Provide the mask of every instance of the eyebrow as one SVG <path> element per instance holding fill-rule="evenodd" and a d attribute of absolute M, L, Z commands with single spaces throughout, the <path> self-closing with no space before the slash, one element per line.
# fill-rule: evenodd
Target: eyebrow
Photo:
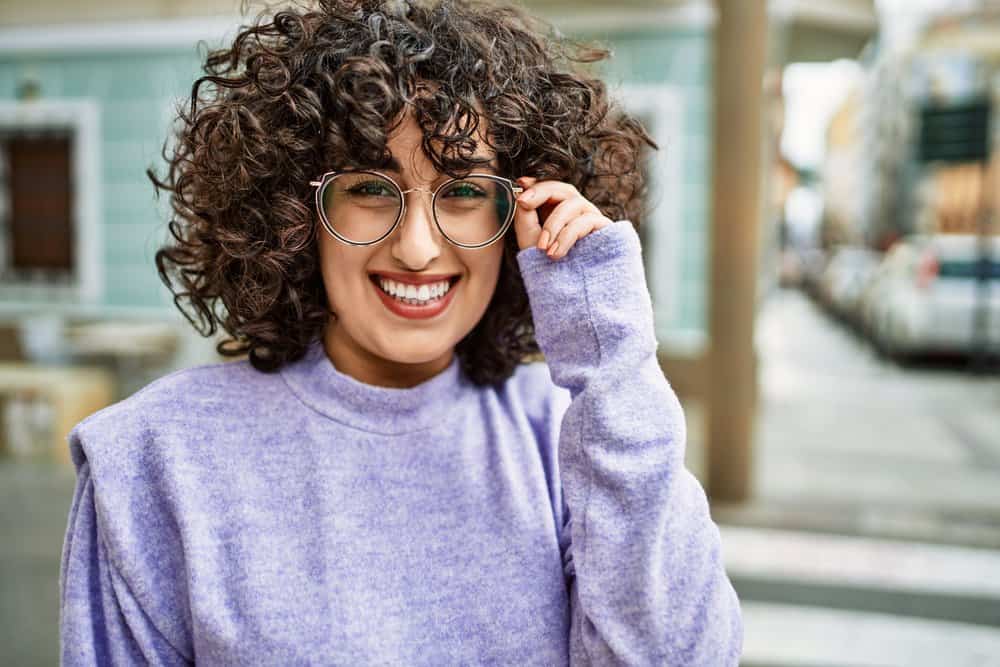
<path fill-rule="evenodd" d="M 382 161 L 376 168 L 382 169 L 386 169 L 394 171 L 398 173 L 402 173 L 402 167 L 398 160 L 392 155 L 390 155 L 387 160 Z"/>
<path fill-rule="evenodd" d="M 402 169 L 401 165 L 394 155 L 390 155 L 374 168 L 379 169 L 390 170 L 402 174 Z M 486 167 L 496 172 L 500 171 L 498 167 L 495 163 L 495 158 L 491 157 L 490 163 L 478 165 L 473 169 Z M 487 157 L 485 156 L 474 156 L 477 157 Z"/>

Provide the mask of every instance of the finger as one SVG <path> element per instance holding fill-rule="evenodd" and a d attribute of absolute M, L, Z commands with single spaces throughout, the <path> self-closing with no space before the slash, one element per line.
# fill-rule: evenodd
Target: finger
<path fill-rule="evenodd" d="M 542 231 L 538 240 L 538 246 L 540 250 L 546 250 L 548 246 L 559 234 L 564 227 L 573 220 L 585 214 L 599 212 L 593 204 L 581 196 L 564 201 L 557 205 L 542 223 Z"/>
<path fill-rule="evenodd" d="M 538 212 L 534 209 L 524 205 L 519 201 L 515 199 L 515 210 L 513 224 L 518 245 L 519 250 L 523 250 L 530 247 L 537 245 L 542 229 L 539 219 Z"/>
<path fill-rule="evenodd" d="M 518 244 L 519 251 L 535 245 L 541 229 L 537 213 L 521 205 L 517 198 L 520 193 L 515 192 L 515 211 L 513 225 Z M 521 176 L 514 181 L 522 190 L 526 190 L 536 183 L 540 179 L 530 176 Z"/>
<path fill-rule="evenodd" d="M 518 197 L 518 203 L 530 209 L 535 209 L 549 202 L 557 203 L 580 195 L 576 188 L 570 184 L 560 181 L 550 180 L 546 181 L 537 181 Z"/>
<path fill-rule="evenodd" d="M 549 248 L 548 255 L 551 259 L 556 260 L 563 258 L 579 239 L 610 224 L 610 220 L 598 212 L 597 214 L 586 214 L 572 220 L 568 225 L 564 226 L 559 235 Z"/>
<path fill-rule="evenodd" d="M 525 189 L 529 188 L 533 185 L 539 181 L 539 179 L 535 177 L 527 176 L 522 176 L 514 180 L 518 185 Z"/>

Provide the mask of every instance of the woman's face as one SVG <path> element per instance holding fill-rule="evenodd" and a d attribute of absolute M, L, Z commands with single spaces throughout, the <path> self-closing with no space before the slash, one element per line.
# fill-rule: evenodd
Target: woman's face
<path fill-rule="evenodd" d="M 431 194 L 416 190 L 405 195 L 405 215 L 391 235 L 372 246 L 350 246 L 333 237 L 317 220 L 322 274 L 331 310 L 338 316 L 330 319 L 324 335 L 325 351 L 338 370 L 363 383 L 389 387 L 411 387 L 439 373 L 452 361 L 455 345 L 481 320 L 496 288 L 503 255 L 503 238 L 480 249 L 457 248 L 442 237 L 432 218 Z M 392 273 L 401 282 L 419 283 L 427 276 L 458 277 L 450 288 L 445 309 L 427 318 L 410 318 L 395 312 L 385 301 L 373 277 Z M 433 190 L 450 176 L 438 173 L 421 149 L 422 131 L 409 113 L 402 124 L 388 140 L 388 147 L 402 170 L 381 169 L 405 190 L 416 187 Z M 483 121 L 476 155 L 495 157 L 483 140 Z M 475 172 L 496 173 L 495 167 L 477 166 Z"/>

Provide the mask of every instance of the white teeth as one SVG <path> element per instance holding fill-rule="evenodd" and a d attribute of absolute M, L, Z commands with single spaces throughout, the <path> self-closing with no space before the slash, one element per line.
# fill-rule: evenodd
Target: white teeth
<path fill-rule="evenodd" d="M 379 278 L 379 284 L 384 291 L 398 299 L 417 302 L 433 300 L 442 296 L 448 292 L 450 288 L 450 284 L 447 280 L 436 283 L 417 286 L 409 284 L 405 284 L 383 278 Z"/>

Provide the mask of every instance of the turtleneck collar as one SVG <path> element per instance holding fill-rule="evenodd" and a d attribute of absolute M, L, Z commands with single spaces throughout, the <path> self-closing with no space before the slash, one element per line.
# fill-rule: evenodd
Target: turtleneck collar
<path fill-rule="evenodd" d="M 391 388 L 366 384 L 339 371 L 328 357 L 320 338 L 310 344 L 304 357 L 281 367 L 280 372 L 291 389 L 305 404 L 334 420 L 368 432 L 394 435 L 416 431 L 440 424 L 443 416 L 451 409 L 464 393 L 474 387 L 461 372 L 458 356 L 454 356 L 449 366 L 428 380 L 409 388 Z"/>

